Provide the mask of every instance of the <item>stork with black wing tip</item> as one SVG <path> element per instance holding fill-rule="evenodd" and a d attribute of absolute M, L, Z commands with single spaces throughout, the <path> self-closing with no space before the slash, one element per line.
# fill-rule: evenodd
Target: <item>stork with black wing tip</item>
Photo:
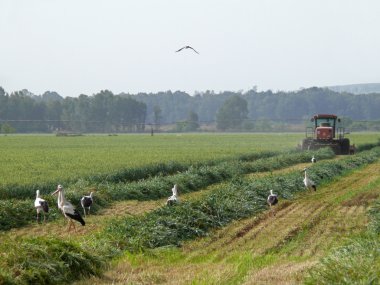
<path fill-rule="evenodd" d="M 304 184 L 306 188 L 311 190 L 312 188 L 315 192 L 316 190 L 316 184 L 308 177 L 307 172 L 307 168 L 304 168 L 303 173 L 304 171 L 305 176 L 303 180 Z"/>
<path fill-rule="evenodd" d="M 271 191 L 270 189 L 270 194 L 267 199 L 267 202 L 270 207 L 271 207 L 277 204 L 278 202 L 278 198 L 277 194 L 274 194 L 272 189 Z"/>
<path fill-rule="evenodd" d="M 69 223 L 68 231 L 70 231 L 73 226 L 75 231 L 76 230 L 75 223 L 74 225 L 73 220 L 80 222 L 82 226 L 85 226 L 85 222 L 77 209 L 69 202 L 65 199 L 63 187 L 59 184 L 56 190 L 56 191 L 51 194 L 52 195 L 58 194 L 58 206 L 61 210 L 63 214 L 68 221 Z"/>
<path fill-rule="evenodd" d="M 86 207 L 88 210 L 88 214 L 90 214 L 90 209 L 93 203 L 93 192 L 91 192 L 90 195 L 86 196 L 83 196 L 80 201 L 84 212 L 84 216 L 86 217 Z"/>
<path fill-rule="evenodd" d="M 270 189 L 270 194 L 267 199 L 267 202 L 270 208 L 271 213 L 272 211 L 272 206 L 276 205 L 278 202 L 278 198 L 277 194 L 274 194 L 272 189 L 271 191 Z"/>

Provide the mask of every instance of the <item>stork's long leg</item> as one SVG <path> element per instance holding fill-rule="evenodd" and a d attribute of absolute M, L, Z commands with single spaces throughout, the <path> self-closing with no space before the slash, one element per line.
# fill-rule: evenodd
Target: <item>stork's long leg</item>
<path fill-rule="evenodd" d="M 274 213 L 271 203 L 270 205 L 270 212 L 273 217 Z"/>
<path fill-rule="evenodd" d="M 75 228 L 75 224 L 70 218 L 70 230 L 73 226 L 74 230 L 77 230 Z"/>
<path fill-rule="evenodd" d="M 76 228 L 76 227 L 75 223 L 71 220 L 70 220 L 75 232 L 77 231 Z"/>
<path fill-rule="evenodd" d="M 72 220 L 63 212 L 64 215 L 67 220 L 68 224 L 68 230 L 69 232 L 72 226 Z"/>

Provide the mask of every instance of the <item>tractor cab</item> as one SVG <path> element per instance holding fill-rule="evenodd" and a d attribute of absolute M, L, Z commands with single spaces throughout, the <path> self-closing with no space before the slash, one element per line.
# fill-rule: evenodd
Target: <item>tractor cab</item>
<path fill-rule="evenodd" d="M 336 126 L 336 121 L 340 122 L 340 119 L 337 119 L 337 115 L 318 114 L 320 115 L 316 115 L 310 120 L 315 123 L 314 124 L 314 139 L 323 140 L 330 140 L 334 138 L 335 138 Z"/>

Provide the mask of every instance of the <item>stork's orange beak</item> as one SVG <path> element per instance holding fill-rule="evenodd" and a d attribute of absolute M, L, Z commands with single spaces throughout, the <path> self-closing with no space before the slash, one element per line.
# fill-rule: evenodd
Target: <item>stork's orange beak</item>
<path fill-rule="evenodd" d="M 54 195 L 56 194 L 61 190 L 59 188 L 50 195 Z"/>

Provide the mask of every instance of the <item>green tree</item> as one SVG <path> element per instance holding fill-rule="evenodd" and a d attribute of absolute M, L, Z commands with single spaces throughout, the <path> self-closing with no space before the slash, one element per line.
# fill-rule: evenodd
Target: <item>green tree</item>
<path fill-rule="evenodd" d="M 2 87 L 0 87 L 0 119 L 6 119 L 7 117 L 8 102 L 9 96 L 7 95 Z"/>
<path fill-rule="evenodd" d="M 3 123 L 1 126 L 1 132 L 5 134 L 6 135 L 11 133 L 15 133 L 16 130 L 8 123 Z"/>
<path fill-rule="evenodd" d="M 190 111 L 188 115 L 187 122 L 186 131 L 196 131 L 199 127 L 199 121 L 198 114 L 193 111 Z"/>
<path fill-rule="evenodd" d="M 229 129 L 232 130 L 236 130 L 241 129 L 243 121 L 247 118 L 248 110 L 247 105 L 247 101 L 239 96 L 235 95 L 226 100 L 217 112 L 216 117 L 217 129 L 224 131 Z"/>
<path fill-rule="evenodd" d="M 157 105 L 155 105 L 153 109 L 154 114 L 154 118 L 155 128 L 157 130 L 159 130 L 160 124 L 162 117 L 162 112 L 161 108 Z"/>
<path fill-rule="evenodd" d="M 195 112 L 191 111 L 190 111 L 186 120 L 187 121 L 180 121 L 176 123 L 176 131 L 181 132 L 189 132 L 196 131 L 199 127 L 199 122 L 198 116 Z"/>

